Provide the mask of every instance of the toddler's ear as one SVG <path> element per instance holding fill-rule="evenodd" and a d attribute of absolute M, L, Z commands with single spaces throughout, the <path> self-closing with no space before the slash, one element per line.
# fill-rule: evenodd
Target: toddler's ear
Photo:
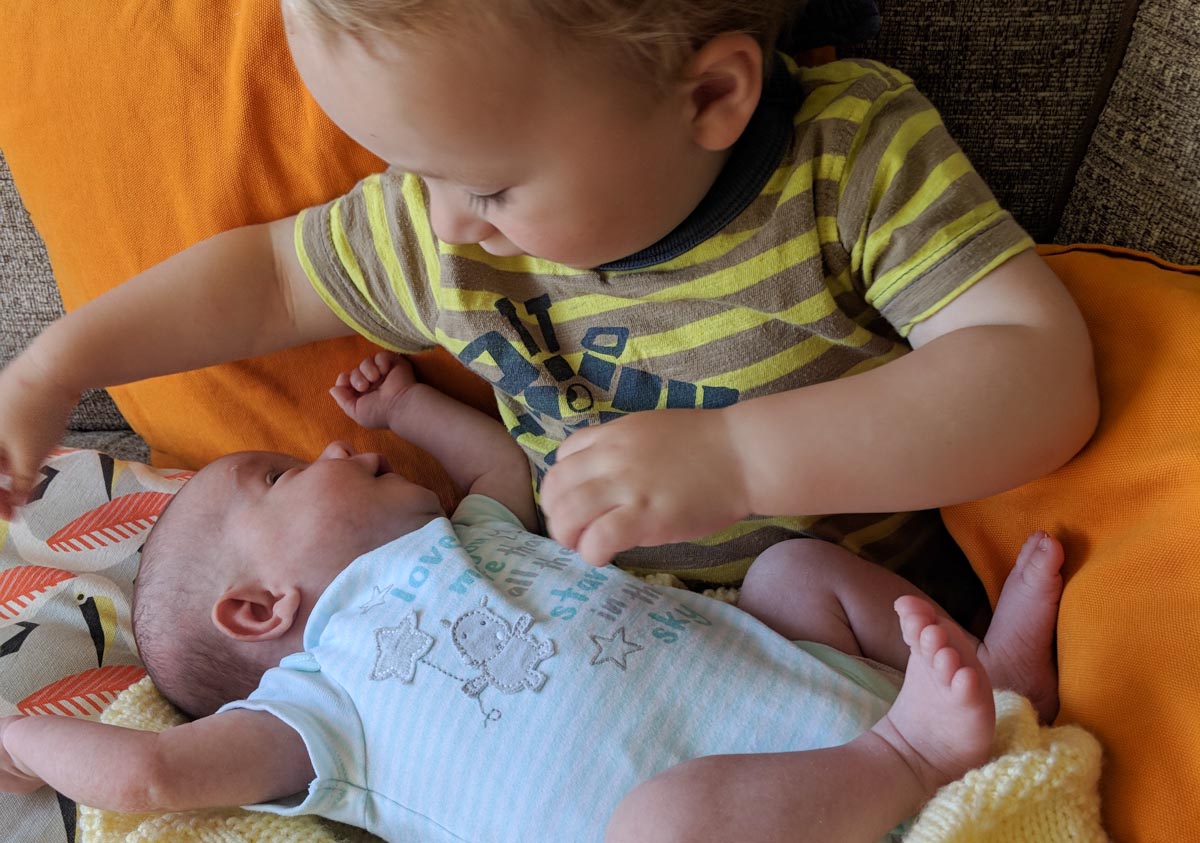
<path fill-rule="evenodd" d="M 719 151 L 729 148 L 742 134 L 760 100 L 763 84 L 763 51 L 754 38 L 746 33 L 728 32 L 717 36 L 705 44 L 692 56 L 684 70 L 684 83 L 690 107 L 693 138 L 701 147 L 710 151 Z"/>
<path fill-rule="evenodd" d="M 280 638 L 292 627 L 300 608 L 301 594 L 297 587 L 289 587 L 281 592 L 276 592 L 257 584 L 244 584 L 229 588 L 223 593 L 214 606 L 212 614 L 213 623 L 222 632 L 235 640 L 253 642 Z"/>

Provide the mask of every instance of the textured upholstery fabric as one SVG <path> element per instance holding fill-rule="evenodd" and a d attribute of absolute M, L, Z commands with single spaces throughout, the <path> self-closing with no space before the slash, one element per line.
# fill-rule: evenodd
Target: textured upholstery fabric
<path fill-rule="evenodd" d="M 1058 228 L 1058 214 L 1072 183 L 1077 155 L 1091 126 L 1096 99 L 1104 94 L 1106 71 L 1124 45 L 1123 22 L 1130 0 L 1065 0 L 1048 6 L 1043 0 L 1016 0 L 1004 4 L 979 0 L 881 0 L 882 28 L 878 38 L 851 51 L 884 61 L 908 73 L 942 113 L 948 127 L 1001 201 L 1040 243 L 1049 240 Z"/>
<path fill-rule="evenodd" d="M 1146 0 L 1140 8 L 1127 53 L 1080 170 L 1056 242 L 1102 242 L 1155 252 L 1165 259 L 1182 264 L 1200 264 L 1200 0 Z"/>
<path fill-rule="evenodd" d="M 43 242 L 33 226 L 17 193 L 5 160 L 0 153 L 0 326 L 0 365 L 6 363 L 22 349 L 51 321 L 63 312 Z M 70 423 L 71 430 L 92 431 L 128 430 L 128 426 L 105 391 L 93 391 L 84 396 Z M 91 447 L 118 446 L 129 459 L 141 459 L 145 455 L 138 450 L 128 451 L 123 444 L 110 438 Z"/>

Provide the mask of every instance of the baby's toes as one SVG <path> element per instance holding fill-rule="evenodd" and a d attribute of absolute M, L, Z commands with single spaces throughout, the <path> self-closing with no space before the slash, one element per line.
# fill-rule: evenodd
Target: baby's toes
<path fill-rule="evenodd" d="M 919 646 L 920 651 L 928 658 L 932 658 L 948 644 L 948 635 L 946 629 L 938 623 L 929 623 L 920 633 Z"/>
<path fill-rule="evenodd" d="M 962 665 L 962 660 L 960 654 L 950 646 L 945 646 L 935 652 L 932 661 L 933 673 L 937 681 L 943 685 L 949 687 L 957 672 Z"/>
<path fill-rule="evenodd" d="M 894 608 L 899 617 L 903 641 L 911 648 L 917 647 L 921 631 L 933 621 L 933 617 L 928 609 L 928 605 L 917 597 L 905 595 L 895 601 Z"/>

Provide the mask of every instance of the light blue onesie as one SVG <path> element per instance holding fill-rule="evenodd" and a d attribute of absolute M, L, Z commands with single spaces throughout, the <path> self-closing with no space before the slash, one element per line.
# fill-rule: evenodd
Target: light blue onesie
<path fill-rule="evenodd" d="M 367 829 L 391 841 L 506 841 L 579 843 L 599 839 L 618 800 L 636 784 L 681 761 L 701 755 L 808 749 L 845 743 L 869 727 L 888 709 L 895 687 L 868 668 L 847 671 L 829 666 L 855 664 L 818 645 L 797 646 L 732 606 L 684 590 L 651 586 L 613 567 L 595 569 L 552 541 L 527 532 L 506 508 L 486 497 L 469 496 L 456 511 L 359 558 L 337 577 L 316 605 L 304 632 L 305 652 L 288 657 L 267 675 L 249 700 L 226 706 L 269 711 L 295 728 L 306 742 L 317 775 L 308 792 L 287 803 L 254 807 L 285 814 L 314 813 Z"/>

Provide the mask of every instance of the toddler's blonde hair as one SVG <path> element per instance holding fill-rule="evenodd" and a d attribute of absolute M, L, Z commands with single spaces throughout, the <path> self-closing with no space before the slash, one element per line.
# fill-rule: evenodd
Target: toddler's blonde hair
<path fill-rule="evenodd" d="M 525 21 L 537 22 L 562 35 L 583 44 L 607 44 L 621 48 L 644 68 L 657 85 L 674 78 L 693 51 L 724 32 L 743 32 L 757 39 L 768 62 L 788 21 L 803 10 L 807 0 L 283 0 L 285 9 L 326 35 L 342 34 L 357 38 L 404 33 L 452 32 L 471 19 L 517 23 Z"/>

